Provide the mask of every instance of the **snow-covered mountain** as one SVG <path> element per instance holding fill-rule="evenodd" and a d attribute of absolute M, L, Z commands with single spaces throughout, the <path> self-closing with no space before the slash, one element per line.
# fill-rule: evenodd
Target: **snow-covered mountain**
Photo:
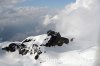
<path fill-rule="evenodd" d="M 27 38 L 21 42 L 8 42 L 0 43 L 0 66 L 94 66 L 96 60 L 96 56 L 95 58 L 97 48 L 96 44 L 88 41 L 84 41 L 76 39 L 75 39 L 71 42 L 70 40 L 68 44 L 63 43 L 63 45 L 61 46 L 56 45 L 48 47 L 48 46 L 45 45 L 50 41 L 50 40 L 52 36 L 48 36 L 48 34 L 43 34 L 41 35 L 35 36 L 31 36 Z M 12 47 L 16 49 L 13 51 L 8 51 L 2 50 L 2 48 L 7 47 L 12 44 L 12 43 L 17 45 L 17 47 L 15 46 Z M 23 52 L 19 53 L 19 51 L 23 50 L 24 48 L 25 50 Z M 22 47 L 24 46 L 20 44 L 24 44 L 25 47 Z M 18 49 L 23 48 L 20 50 Z"/>
<path fill-rule="evenodd" d="M 28 54 L 29 52 L 30 54 L 31 55 L 35 55 L 34 59 L 36 60 L 40 57 L 38 56 L 44 52 L 46 52 L 44 49 L 44 47 L 50 47 L 57 46 L 61 46 L 65 43 L 66 44 L 68 44 L 70 40 L 68 38 L 62 37 L 61 36 L 59 32 L 55 32 L 55 31 L 50 30 L 46 33 L 48 34 L 45 34 L 37 36 L 31 36 L 27 38 L 21 42 L 20 43 L 18 42 L 15 43 L 15 42 L 10 43 L 8 46 L 2 47 L 2 50 L 9 52 L 14 52 L 18 50 L 19 54 L 24 55 Z M 72 37 L 71 42 L 73 39 Z"/>

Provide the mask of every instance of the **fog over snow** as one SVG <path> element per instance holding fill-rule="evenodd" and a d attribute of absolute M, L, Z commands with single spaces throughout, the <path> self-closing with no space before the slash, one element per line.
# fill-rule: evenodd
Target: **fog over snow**
<path fill-rule="evenodd" d="M 100 18 L 99 10 L 100 12 L 99 2 L 100 4 L 99 0 L 77 0 L 76 3 L 72 4 L 66 6 L 65 9 L 60 12 L 59 13 L 59 14 L 54 17 L 55 22 L 54 20 L 55 23 L 56 21 L 56 30 L 62 32 L 60 33 L 64 35 L 62 36 L 72 36 L 78 39 L 86 40 L 91 41 L 92 41 L 96 42 L 98 38 L 99 28 L 100 21 L 99 16 Z"/>
<path fill-rule="evenodd" d="M 0 14 L 3 16 L 0 16 L 0 40 L 3 41 L 21 41 L 25 38 L 32 35 L 38 35 L 46 33 L 47 30 L 52 29 L 58 32 L 60 32 L 63 37 L 74 38 L 74 41 L 68 44 L 61 47 L 44 48 L 48 51 L 48 53 L 41 55 L 39 60 L 35 61 L 32 56 L 28 55 L 24 56 L 18 55 L 18 52 L 12 53 L 7 53 L 3 51 L 0 49 L 0 62 L 0 66 L 95 66 L 97 58 L 96 55 L 98 44 L 100 19 L 100 0 L 76 0 L 76 2 L 65 6 L 65 8 L 61 10 L 51 9 L 49 9 L 45 7 L 16 7 L 16 4 L 19 3 L 20 0 L 13 0 L 7 1 L 9 0 L 2 0 L 4 1 L 0 1 Z M 9 44 L 9 42 L 2 42 L 4 43 L 0 43 L 0 48 L 3 46 L 4 45 Z M 21 0 L 22 2 L 25 0 Z M 41 38 L 42 39 L 40 35 L 39 38 Z M 37 37 L 36 39 L 38 39 Z M 38 40 L 37 42 L 39 42 Z M 41 62 L 43 63 L 40 63 Z"/>

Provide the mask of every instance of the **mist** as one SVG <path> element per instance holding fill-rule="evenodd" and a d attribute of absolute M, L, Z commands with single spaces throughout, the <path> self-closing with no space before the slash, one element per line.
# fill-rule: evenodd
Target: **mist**
<path fill-rule="evenodd" d="M 96 42 L 98 42 L 99 29 L 100 19 L 99 20 L 100 15 L 99 10 L 100 12 L 100 6 L 99 8 L 100 4 L 99 6 L 100 1 L 98 0 L 76 0 L 76 3 L 72 3 L 72 4 L 66 6 L 65 9 L 64 9 L 58 14 L 53 17 L 53 19 L 56 24 L 56 31 L 58 31 L 64 36 L 69 37 L 69 36 L 73 37 L 77 39 L 89 41 L 91 41 L 95 43 Z"/>
<path fill-rule="evenodd" d="M 51 24 L 44 24 L 46 18 L 47 18 L 46 16 L 50 14 L 52 16 L 56 14 L 57 12 L 58 11 L 51 9 L 50 11 L 48 8 L 42 7 L 44 8 L 40 7 L 10 7 L 6 8 L 0 8 L 1 10 L 0 14 L 3 16 L 0 16 L 0 41 L 21 41 L 29 36 L 34 35 L 39 35 L 45 33 L 50 29 L 54 29 L 54 27 L 55 27 L 53 23 Z"/>

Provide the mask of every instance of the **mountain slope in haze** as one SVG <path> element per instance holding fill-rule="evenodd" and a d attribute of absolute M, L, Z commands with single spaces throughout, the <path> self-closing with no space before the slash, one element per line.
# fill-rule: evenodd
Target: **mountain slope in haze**
<path fill-rule="evenodd" d="M 43 35 L 37 36 L 31 36 L 22 41 L 23 42 L 17 43 L 11 43 L 7 46 L 2 48 L 2 50 L 9 52 L 15 52 L 16 50 L 20 53 L 18 54 L 25 55 L 29 53 L 30 53 L 30 55 L 34 55 L 33 54 L 36 56 L 34 57 L 35 59 L 36 60 L 40 57 L 38 56 L 44 52 L 45 52 L 47 51 L 43 51 L 44 47 L 49 47 L 58 46 L 62 46 L 64 43 L 67 44 L 69 43 L 69 39 L 64 37 L 61 37 L 60 33 L 59 32 L 55 32 L 55 31 L 50 30 L 47 32 L 48 33 Z M 72 38 L 71 42 L 73 40 Z M 42 50 L 40 49 L 43 48 Z"/>
<path fill-rule="evenodd" d="M 45 44 L 49 41 L 51 37 L 49 36 L 46 35 L 48 34 L 44 34 L 42 35 L 36 36 L 32 36 L 27 38 L 21 42 L 14 42 L 12 43 L 17 43 L 19 45 L 25 41 L 27 39 L 32 39 L 32 41 L 28 42 L 26 41 L 24 44 L 29 48 L 25 48 L 28 49 L 28 50 L 33 52 L 33 54 L 29 54 L 31 53 L 29 51 L 27 54 L 23 55 L 19 54 L 19 50 L 18 49 L 14 52 L 7 52 L 1 49 L 6 46 L 7 46 L 11 43 L 13 42 L 8 42 L 0 43 L 0 66 L 94 66 L 95 60 L 96 62 L 96 56 L 95 58 L 97 48 L 96 44 L 88 41 L 84 41 L 76 39 L 75 38 L 73 42 L 70 42 L 67 44 L 64 43 L 62 46 L 52 46 L 50 47 L 40 46 L 41 44 Z M 37 51 L 34 55 L 34 49 L 32 50 L 31 51 L 32 47 L 33 44 L 37 44 L 38 45 L 37 49 L 41 50 L 42 54 L 39 55 L 38 59 L 33 58 L 37 55 Z M 44 39 L 48 38 L 48 40 L 46 40 Z"/>

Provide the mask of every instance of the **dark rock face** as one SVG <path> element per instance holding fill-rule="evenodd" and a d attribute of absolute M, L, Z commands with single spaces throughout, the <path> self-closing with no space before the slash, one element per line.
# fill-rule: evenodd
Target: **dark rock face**
<path fill-rule="evenodd" d="M 33 39 L 27 39 L 23 41 L 23 43 L 28 42 L 29 42 Z"/>
<path fill-rule="evenodd" d="M 18 46 L 16 43 L 12 43 L 7 47 L 2 48 L 2 50 L 4 50 L 12 52 L 17 51 L 15 50 L 19 47 Z"/>
<path fill-rule="evenodd" d="M 23 48 L 24 49 L 19 49 L 19 54 L 24 55 L 26 55 L 27 54 L 29 50 L 27 50 Z"/>
<path fill-rule="evenodd" d="M 26 45 L 23 44 L 19 45 L 15 43 L 10 43 L 12 44 L 8 44 L 10 45 L 1 49 L 9 52 L 16 52 L 14 51 L 19 50 L 19 54 L 23 54 L 22 55 L 26 53 L 27 52 L 29 51 L 24 49 L 26 48 Z"/>
<path fill-rule="evenodd" d="M 56 31 L 49 30 L 47 33 L 48 36 L 51 36 L 50 40 L 43 46 L 49 47 L 58 45 L 56 46 L 62 46 L 64 44 L 62 43 L 68 44 L 69 43 L 69 39 L 64 37 L 61 37 L 60 33 L 58 32 L 54 32 Z"/>
<path fill-rule="evenodd" d="M 9 47 L 5 47 L 3 48 L 1 49 L 9 52 Z"/>
<path fill-rule="evenodd" d="M 41 50 L 39 50 L 38 49 L 37 54 L 34 59 L 37 60 L 38 59 L 40 54 L 42 54 Z"/>
<path fill-rule="evenodd" d="M 35 58 L 36 61 L 39 57 L 39 55 L 36 55 Z"/>
<path fill-rule="evenodd" d="M 33 54 L 32 50 L 34 50 L 34 54 L 36 54 L 35 58 L 33 59 L 37 60 L 38 59 L 40 54 L 42 54 L 42 50 L 41 52 L 40 47 L 39 49 L 37 44 L 33 44 L 31 51 L 27 49 L 28 47 L 26 45 L 22 44 L 19 45 L 14 43 L 10 43 L 12 44 L 8 44 L 10 45 L 1 49 L 4 50 L 8 52 L 16 52 L 14 51 L 18 50 L 19 54 L 23 55 L 27 55 L 25 54 L 30 53 L 30 55 Z"/>
<path fill-rule="evenodd" d="M 32 48 L 31 49 L 27 49 L 31 47 L 26 47 L 28 46 L 24 44 L 24 43 L 32 41 L 32 39 L 26 39 L 20 44 L 14 43 L 8 44 L 10 45 L 1 49 L 4 50 L 8 52 L 16 52 L 14 51 L 18 50 L 19 54 L 24 55 L 26 55 L 28 52 L 31 56 L 33 54 L 37 55 L 33 58 L 36 60 L 40 57 L 38 56 L 43 53 L 40 49 L 42 46 L 48 47 L 57 46 L 62 46 L 64 43 L 67 44 L 69 43 L 69 39 L 64 37 L 61 37 L 60 33 L 58 32 L 54 32 L 56 31 L 49 30 L 47 33 L 48 36 L 52 36 L 51 37 L 47 43 L 45 44 L 41 44 L 40 46 L 37 44 L 32 44 Z M 48 40 L 48 38 L 47 38 L 43 40 Z M 70 40 L 73 41 L 73 39 Z M 46 52 L 47 51 L 43 52 L 46 53 Z M 34 53 L 33 51 L 34 49 Z M 34 41 L 35 41 L 35 40 L 34 39 Z"/>

